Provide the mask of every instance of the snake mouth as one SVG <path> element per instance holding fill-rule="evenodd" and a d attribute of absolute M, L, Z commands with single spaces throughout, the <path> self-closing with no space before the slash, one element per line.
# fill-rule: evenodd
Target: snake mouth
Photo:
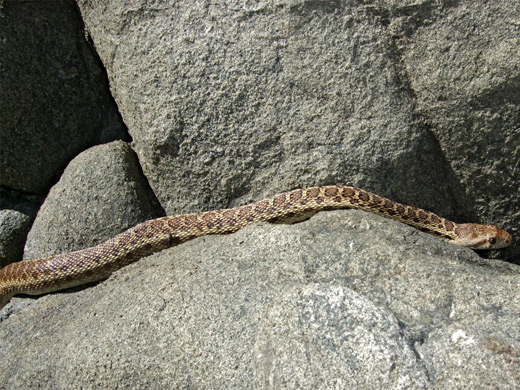
<path fill-rule="evenodd" d="M 472 249 L 483 250 L 489 250 L 493 249 L 493 248 L 490 243 L 490 241 L 486 238 L 476 242 L 470 246 Z"/>

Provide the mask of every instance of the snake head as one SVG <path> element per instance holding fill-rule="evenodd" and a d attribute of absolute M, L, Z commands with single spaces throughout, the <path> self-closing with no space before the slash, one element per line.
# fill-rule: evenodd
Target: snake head
<path fill-rule="evenodd" d="M 512 242 L 512 236 L 507 232 L 494 225 L 484 225 L 469 223 L 465 224 L 458 224 L 455 229 L 455 232 L 458 238 L 454 241 L 463 246 L 478 250 L 493 249 L 498 249 L 508 247 Z"/>

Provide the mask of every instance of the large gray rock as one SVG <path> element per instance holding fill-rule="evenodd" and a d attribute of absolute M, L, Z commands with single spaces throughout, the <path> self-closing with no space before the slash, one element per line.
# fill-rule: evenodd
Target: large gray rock
<path fill-rule="evenodd" d="M 75 388 L 87 385 L 99 388 L 298 388 L 414 389 L 419 388 L 518 388 L 518 349 L 520 345 L 520 308 L 520 268 L 505 262 L 480 259 L 473 251 L 451 245 L 401 224 L 357 210 L 323 212 L 305 222 L 291 226 L 263 224 L 248 227 L 233 235 L 204 237 L 145 258 L 115 273 L 109 280 L 79 292 L 48 295 L 23 310 L 9 316 L 0 325 L 0 382 L 7 388 Z"/>
<path fill-rule="evenodd" d="M 39 258 L 81 249 L 98 244 L 112 237 L 118 233 L 146 220 L 158 217 L 164 214 L 143 176 L 134 153 L 128 145 L 120 140 L 111 143 L 94 147 L 82 153 L 72 161 L 64 172 L 59 182 L 52 188 L 39 211 L 27 238 L 24 255 L 25 259 Z"/>
<path fill-rule="evenodd" d="M 456 215 L 461 206 L 451 194 L 459 191 L 455 178 L 447 171 L 437 142 L 414 114 L 413 98 L 403 81 L 404 75 L 385 27 L 367 10 L 349 3 L 294 2 L 282 5 L 266 2 L 251 6 L 242 2 L 207 8 L 188 1 L 165 4 L 154 11 L 153 18 L 136 19 L 134 13 L 128 14 L 123 1 L 114 1 L 107 7 L 99 1 L 78 1 L 84 20 L 112 82 L 114 96 L 132 137 L 146 176 L 168 214 L 241 204 L 289 189 L 317 184 L 353 183 L 406 202 L 418 204 L 450 216 Z M 139 8 L 134 12 L 146 15 L 147 9 Z"/>
<path fill-rule="evenodd" d="M 130 12 L 125 1 L 78 0 L 82 15 L 111 81 L 112 92 L 131 135 L 144 172 L 167 214 L 243 204 L 287 189 L 318 184 L 354 184 L 406 203 L 411 203 L 461 221 L 491 222 L 513 230 L 520 224 L 518 186 L 520 171 L 516 168 L 520 135 L 516 117 L 519 101 L 519 71 L 514 60 L 503 66 L 504 52 L 516 58 L 520 49 L 515 24 L 518 5 L 511 7 L 509 1 L 498 1 L 481 13 L 481 4 L 435 4 L 425 1 L 412 5 L 407 1 L 383 2 L 367 4 L 347 1 L 325 2 L 294 0 L 283 3 L 230 1 L 217 7 L 186 1 L 167 3 L 152 7 L 134 6 Z M 512 261 L 518 257 L 518 247 L 503 255 Z"/>
<path fill-rule="evenodd" d="M 0 185 L 23 192 L 46 194 L 50 186 L 57 181 L 62 171 L 71 159 L 83 150 L 98 143 L 125 137 L 124 127 L 108 91 L 105 75 L 97 59 L 86 42 L 79 16 L 74 1 L 6 1 L 0 2 L 0 57 L 1 65 L 0 104 Z"/>

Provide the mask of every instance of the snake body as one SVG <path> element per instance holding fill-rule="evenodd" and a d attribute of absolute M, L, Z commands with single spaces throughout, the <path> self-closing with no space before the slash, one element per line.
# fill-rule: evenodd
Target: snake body
<path fill-rule="evenodd" d="M 8 265 L 0 270 L 0 309 L 16 294 L 38 295 L 105 279 L 114 271 L 142 257 L 205 235 L 232 233 L 255 222 L 280 222 L 290 223 L 306 219 L 321 210 L 352 208 L 364 210 L 399 221 L 454 243 L 476 249 L 502 248 L 511 244 L 512 238 L 508 233 L 493 225 L 457 224 L 426 210 L 404 205 L 358 188 L 334 185 L 294 190 L 238 208 L 218 210 L 153 219 L 137 225 L 99 245 L 81 250 L 40 259 L 16 262 Z"/>

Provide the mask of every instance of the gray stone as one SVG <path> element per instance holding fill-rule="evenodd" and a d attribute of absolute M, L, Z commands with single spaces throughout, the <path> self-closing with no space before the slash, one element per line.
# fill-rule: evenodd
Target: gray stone
<path fill-rule="evenodd" d="M 0 186 L 24 192 L 45 194 L 51 185 L 57 181 L 63 169 L 73 157 L 83 150 L 95 144 L 126 137 L 126 132 L 108 90 L 104 72 L 85 40 L 77 10 L 73 1 L 6 1 L 0 2 L 0 55 L 1 77 L 0 100 Z"/>
<path fill-rule="evenodd" d="M 293 388 L 431 388 L 472 388 L 482 380 L 480 388 L 502 388 L 520 384 L 514 370 L 518 363 L 520 292 L 520 267 L 499 261 L 482 259 L 471 250 L 454 246 L 401 224 L 360 211 L 346 210 L 320 213 L 308 221 L 294 225 L 257 224 L 227 236 L 207 236 L 145 258 L 115 273 L 109 280 L 79 292 L 48 295 L 18 313 L 6 316 L 0 326 L 0 360 L 5 366 L 0 372 L 0 382 L 9 388 L 75 387 L 88 386 L 102 388 Z M 476 345 L 463 344 L 471 339 Z"/>
<path fill-rule="evenodd" d="M 26 238 L 39 207 L 42 201 L 39 197 L 25 195 L 0 188 L 0 268 L 12 262 L 21 260 L 23 255 L 23 250 Z"/>
<path fill-rule="evenodd" d="M 29 231 L 32 221 L 31 217 L 15 210 L 4 209 L 0 211 L 0 268 L 14 261 L 17 261 L 21 259 L 26 236 Z"/>
<path fill-rule="evenodd" d="M 516 167 L 520 135 L 516 117 L 519 105 L 518 61 L 505 61 L 504 52 L 516 59 L 519 49 L 515 22 L 518 12 L 506 1 L 498 1 L 481 13 L 481 5 L 414 3 L 404 1 L 369 3 L 292 1 L 280 3 L 264 2 L 233 2 L 215 6 L 185 1 L 127 10 L 124 0 L 110 2 L 78 0 L 82 15 L 112 83 L 114 97 L 132 136 L 145 175 L 168 215 L 244 204 L 285 190 L 319 184 L 353 184 L 405 203 L 421 206 L 458 221 L 495 223 L 515 232 L 520 205 L 517 191 L 520 173 Z M 503 257 L 516 261 L 519 247 L 503 253 Z M 453 36 L 462 37 L 452 44 Z"/>
<path fill-rule="evenodd" d="M 389 310 L 382 310 L 364 297 L 345 287 L 317 284 L 306 284 L 284 290 L 273 298 L 262 322 L 255 347 L 255 387 L 268 389 L 279 388 L 364 388 L 411 388 L 416 389 L 425 388 L 427 381 L 426 371 L 403 335 L 396 319 Z M 372 371 L 380 375 L 366 375 Z"/>
<path fill-rule="evenodd" d="M 52 188 L 39 211 L 27 238 L 24 255 L 26 259 L 38 258 L 85 248 L 104 241 L 124 230 L 146 220 L 162 216 L 164 212 L 159 206 L 142 173 L 134 153 L 128 145 L 120 140 L 111 143 L 94 147 L 82 153 L 71 162 L 64 172 L 59 182 Z"/>
<path fill-rule="evenodd" d="M 290 189 L 318 184 L 354 184 L 407 203 L 419 204 L 448 216 L 455 216 L 461 209 L 451 194 L 459 190 L 453 176 L 447 171 L 437 142 L 414 115 L 413 99 L 407 88 L 391 41 L 384 26 L 367 9 L 342 2 L 292 2 L 280 5 L 264 2 L 254 6 L 239 2 L 220 7 L 204 6 L 187 1 L 161 5 L 154 12 L 153 17 L 136 19 L 134 13 L 124 12 L 124 1 L 113 1 L 109 7 L 98 1 L 78 1 L 83 18 L 114 85 L 113 94 L 134 142 L 135 148 L 151 186 L 169 215 L 246 203 Z M 147 14 L 147 9 L 137 9 L 137 14 Z"/>
<path fill-rule="evenodd" d="M 509 330 L 503 323 L 498 327 L 486 321 L 482 321 L 478 318 L 464 318 L 461 322 L 456 321 L 429 334 L 423 345 L 418 346 L 418 350 L 437 389 L 446 389 L 461 388 L 463 383 L 465 388 L 480 389 L 517 389 L 520 383 L 520 371 L 518 367 L 520 352 L 518 318 Z M 501 308 L 495 307 L 495 313 L 491 312 L 493 308 L 487 308 L 488 316 L 501 317 Z M 511 317 L 507 316 L 498 320 L 512 321 Z M 511 306 L 507 305 L 503 308 L 507 309 Z"/>

